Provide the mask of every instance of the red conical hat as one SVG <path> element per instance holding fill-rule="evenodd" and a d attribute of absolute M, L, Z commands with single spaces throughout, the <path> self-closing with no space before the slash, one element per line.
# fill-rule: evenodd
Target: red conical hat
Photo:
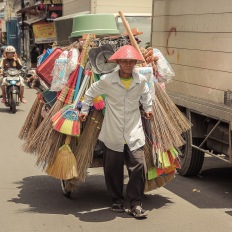
<path fill-rule="evenodd" d="M 140 54 L 133 46 L 129 45 L 125 45 L 120 48 L 110 57 L 108 61 L 111 62 L 116 62 L 117 60 L 124 59 L 128 59 L 137 60 L 137 63 L 143 63 L 144 61 L 143 57 Z"/>

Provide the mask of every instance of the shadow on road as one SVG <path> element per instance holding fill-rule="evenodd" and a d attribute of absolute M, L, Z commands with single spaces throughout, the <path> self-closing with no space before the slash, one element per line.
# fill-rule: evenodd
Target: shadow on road
<path fill-rule="evenodd" d="M 111 201 L 106 189 L 103 175 L 93 175 L 88 177 L 85 183 L 80 184 L 76 192 L 72 193 L 71 198 L 64 197 L 62 193 L 59 180 L 57 180 L 45 175 L 43 176 L 35 176 L 24 178 L 21 182 L 15 183 L 19 185 L 20 192 L 19 193 L 18 198 L 14 198 L 8 201 L 18 204 L 22 204 L 29 205 L 30 209 L 26 210 L 26 212 L 32 212 L 50 214 L 58 214 L 67 215 L 71 214 L 83 221 L 92 222 L 102 222 L 114 220 L 117 217 L 128 218 L 132 217 L 126 213 L 114 213 L 109 210 L 109 206 L 111 205 Z M 169 199 L 158 195 L 145 195 L 143 205 L 147 210 L 151 210 L 160 208 L 168 204 L 172 203 Z"/>
<path fill-rule="evenodd" d="M 10 111 L 10 108 L 8 107 L 4 107 L 6 108 L 0 108 L 0 113 L 14 114 Z M 24 110 L 17 108 L 16 114 L 18 112 L 24 112 Z"/>
<path fill-rule="evenodd" d="M 228 209 L 232 208 L 232 167 L 226 163 L 215 158 L 211 157 L 205 159 L 205 163 L 201 172 L 197 177 L 184 177 L 177 175 L 175 179 L 171 182 L 165 186 L 165 188 L 189 202 L 199 208 L 223 208 Z"/>

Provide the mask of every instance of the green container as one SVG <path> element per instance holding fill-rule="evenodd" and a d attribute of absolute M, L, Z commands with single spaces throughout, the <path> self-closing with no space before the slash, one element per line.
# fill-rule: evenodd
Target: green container
<path fill-rule="evenodd" d="M 82 15 L 78 16 L 73 19 L 73 23 L 72 32 L 70 38 L 83 36 L 81 35 L 85 34 L 106 35 L 111 35 L 120 34 L 116 24 L 115 18 L 113 14 L 88 14 L 86 15 Z"/>

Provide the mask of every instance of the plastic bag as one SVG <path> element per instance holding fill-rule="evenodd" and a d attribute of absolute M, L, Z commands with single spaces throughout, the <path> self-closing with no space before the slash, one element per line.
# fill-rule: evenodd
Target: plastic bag
<path fill-rule="evenodd" d="M 69 76 L 76 68 L 78 63 L 78 59 L 80 54 L 79 50 L 77 48 L 73 48 L 68 52 L 67 57 L 67 65 L 66 74 L 69 78 Z"/>
<path fill-rule="evenodd" d="M 158 75 L 156 75 L 157 80 L 160 82 L 169 82 L 175 74 L 172 68 L 166 59 L 163 55 L 158 49 L 154 48 L 153 51 L 154 55 L 158 57 L 159 58 L 156 64 L 157 68 L 157 71 Z"/>
<path fill-rule="evenodd" d="M 145 76 L 147 80 L 147 82 L 151 96 L 152 96 L 152 99 L 156 98 L 155 97 L 155 93 L 154 82 L 153 69 L 152 67 L 136 67 L 135 70 L 136 72 Z"/>
<path fill-rule="evenodd" d="M 51 91 L 55 91 L 56 92 L 61 91 L 67 82 L 69 76 L 66 75 L 67 61 L 69 59 L 65 58 L 59 58 L 57 59 L 56 59 L 52 73 L 53 79 L 52 78 L 51 88 L 50 86 Z"/>

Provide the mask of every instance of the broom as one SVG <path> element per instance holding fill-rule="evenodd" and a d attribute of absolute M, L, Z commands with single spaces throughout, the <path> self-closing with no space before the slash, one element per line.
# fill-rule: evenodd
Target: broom
<path fill-rule="evenodd" d="M 68 82 L 64 88 L 62 90 L 58 98 L 58 99 L 49 112 L 48 115 L 42 122 L 35 132 L 30 140 L 25 142 L 23 146 L 23 150 L 29 153 L 33 153 L 38 156 L 36 164 L 38 165 L 41 164 L 44 168 L 52 159 L 53 161 L 53 156 L 54 154 L 62 144 L 64 142 L 64 138 L 62 138 L 62 134 L 59 133 L 53 130 L 52 125 L 51 118 L 56 112 L 62 108 L 67 95 L 70 89 L 74 85 L 77 75 L 78 70 L 78 66 L 77 69 L 71 74 Z"/>
<path fill-rule="evenodd" d="M 71 140 L 71 136 L 67 136 L 65 142 L 65 143 L 57 152 L 55 156 L 55 159 L 53 163 L 47 167 L 46 172 L 48 175 L 59 179 L 66 180 L 74 178 L 78 177 L 77 176 L 77 168 L 76 159 L 69 145 Z"/>
<path fill-rule="evenodd" d="M 87 120 L 84 128 L 79 140 L 76 152 L 75 154 L 77 163 L 77 176 L 76 181 L 79 181 L 84 182 L 86 177 L 87 171 L 88 167 L 89 168 L 93 158 L 93 152 L 97 142 L 101 127 L 103 119 L 103 116 L 101 111 L 93 110 L 87 118 Z"/>
<path fill-rule="evenodd" d="M 88 58 L 88 52 L 90 48 L 90 43 L 92 39 L 92 36 L 94 35 L 88 34 L 86 38 L 86 39 L 83 49 L 80 62 L 80 67 L 77 80 L 76 82 L 74 96 L 74 101 L 77 97 L 80 86 L 82 74 Z"/>
<path fill-rule="evenodd" d="M 86 72 L 86 74 L 82 82 L 82 84 L 74 103 L 65 107 L 55 114 L 52 118 L 53 125 L 53 129 L 59 132 L 67 135 L 78 136 L 80 135 L 80 122 L 78 119 L 78 111 L 76 108 L 77 104 L 84 93 L 84 89 L 85 90 L 90 78 L 91 74 L 91 72 Z"/>
<path fill-rule="evenodd" d="M 61 108 L 62 108 L 63 104 L 64 101 L 69 89 L 68 85 L 70 85 L 73 81 L 74 76 L 71 76 L 69 80 L 67 85 L 63 88 L 57 100 L 50 110 L 47 116 L 43 121 L 35 132 L 30 140 L 31 141 L 26 141 L 26 142 L 23 146 L 23 150 L 26 152 L 32 153 L 38 151 L 36 150 L 40 148 L 41 147 L 37 144 L 41 141 L 43 147 L 43 142 L 46 141 L 46 136 L 48 132 L 49 134 L 49 128 L 50 120 L 51 116 L 55 113 Z"/>
<path fill-rule="evenodd" d="M 190 129 L 192 125 L 191 123 L 183 114 L 177 107 L 164 90 L 160 87 L 159 83 L 155 83 L 155 87 L 156 95 L 159 100 L 159 101 L 166 112 L 168 116 L 176 128 L 179 132 L 180 133 L 186 132 L 186 131 L 190 130 Z"/>
<path fill-rule="evenodd" d="M 31 131 L 34 117 L 38 112 L 38 108 L 44 104 L 41 102 L 41 98 L 40 93 L 38 93 L 32 106 L 29 112 L 21 129 L 18 137 L 23 140 L 25 140 L 30 132 Z"/>
<path fill-rule="evenodd" d="M 102 113 L 101 111 L 93 110 L 94 111 L 90 111 L 84 126 L 83 130 L 79 139 L 77 148 L 74 154 L 75 154 L 77 165 L 77 177 L 72 179 L 68 181 L 66 188 L 69 191 L 74 191 L 76 187 L 77 182 L 82 182 L 84 181 L 87 174 L 87 169 L 89 168 L 93 158 L 93 152 L 95 148 L 98 138 L 100 131 L 101 126 L 103 119 Z"/>
<path fill-rule="evenodd" d="M 40 100 L 39 106 L 38 106 L 34 115 L 32 119 L 32 123 L 28 132 L 27 138 L 25 139 L 30 139 L 33 134 L 35 131 L 39 126 L 43 120 L 43 116 L 41 114 L 42 109 L 44 105 L 44 104 L 43 100 Z"/>

